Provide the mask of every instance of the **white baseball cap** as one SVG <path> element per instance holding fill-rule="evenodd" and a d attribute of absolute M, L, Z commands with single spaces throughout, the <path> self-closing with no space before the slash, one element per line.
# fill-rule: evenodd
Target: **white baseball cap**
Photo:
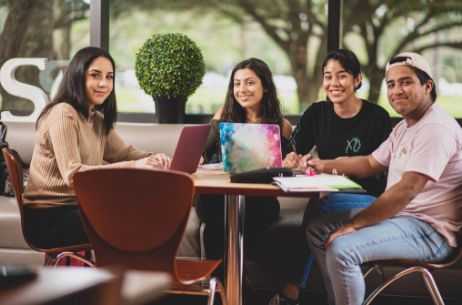
<path fill-rule="evenodd" d="M 428 63 L 423 56 L 417 53 L 411 52 L 404 52 L 398 54 L 391 59 L 387 64 L 385 69 L 387 74 L 391 68 L 396 66 L 403 65 L 410 66 L 418 69 L 424 72 L 433 80 L 432 72 L 430 67 Z M 402 60 L 395 61 L 399 58 L 404 59 Z"/>

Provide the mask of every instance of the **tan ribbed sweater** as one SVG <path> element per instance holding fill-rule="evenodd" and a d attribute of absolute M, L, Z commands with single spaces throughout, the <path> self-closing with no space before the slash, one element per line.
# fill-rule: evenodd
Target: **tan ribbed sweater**
<path fill-rule="evenodd" d="M 28 184 L 23 195 L 24 204 L 39 207 L 49 207 L 55 205 L 76 205 L 75 194 L 72 187 L 73 175 L 80 170 L 104 167 L 134 167 L 134 161 L 150 154 L 144 151 L 137 150 L 132 146 L 125 143 L 113 129 L 106 136 L 103 131 L 103 116 L 98 112 L 88 120 L 78 113 L 73 107 L 66 103 L 60 103 L 55 106 L 43 117 L 37 132 L 35 145 L 30 167 Z M 102 165 L 103 160 L 113 164 Z"/>

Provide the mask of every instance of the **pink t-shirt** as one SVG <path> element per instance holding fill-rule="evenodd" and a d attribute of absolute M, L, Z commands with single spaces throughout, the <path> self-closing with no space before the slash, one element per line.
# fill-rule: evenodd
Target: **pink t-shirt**
<path fill-rule="evenodd" d="M 462 130 L 456 120 L 443 111 L 439 106 L 433 104 L 420 120 L 408 129 L 405 119 L 398 123 L 388 138 L 372 155 L 380 164 L 388 167 L 387 189 L 401 180 L 402 175 L 406 172 L 417 172 L 425 175 L 430 178 L 422 190 L 398 215 L 413 216 L 428 223 L 445 238 L 450 246 L 457 247 L 457 233 L 462 225 Z"/>

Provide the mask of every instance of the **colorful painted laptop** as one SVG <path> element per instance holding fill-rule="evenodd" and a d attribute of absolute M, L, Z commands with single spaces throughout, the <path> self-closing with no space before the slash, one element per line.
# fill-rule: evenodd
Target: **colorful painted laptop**
<path fill-rule="evenodd" d="M 234 173 L 239 173 L 266 167 L 282 167 L 281 144 L 280 126 L 273 124 L 256 124 L 234 123 L 220 123 L 219 126 L 222 155 L 224 171 Z"/>

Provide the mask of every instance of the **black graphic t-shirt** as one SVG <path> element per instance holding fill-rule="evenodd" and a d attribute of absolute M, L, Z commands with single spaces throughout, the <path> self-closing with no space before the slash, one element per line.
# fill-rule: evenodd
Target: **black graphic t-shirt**
<path fill-rule="evenodd" d="M 391 121 L 389 115 L 382 107 L 364 100 L 363 101 L 363 106 L 357 115 L 351 118 L 341 118 L 334 111 L 332 102 L 323 101 L 312 104 L 303 114 L 292 136 L 296 145 L 297 153 L 306 154 L 315 146 L 320 159 L 333 159 L 342 156 L 349 156 L 368 155 L 374 151 L 388 136 L 391 131 Z M 386 183 L 386 178 L 384 174 L 364 179 L 353 179 L 357 182 L 370 194 L 378 196 L 384 191 Z"/>

